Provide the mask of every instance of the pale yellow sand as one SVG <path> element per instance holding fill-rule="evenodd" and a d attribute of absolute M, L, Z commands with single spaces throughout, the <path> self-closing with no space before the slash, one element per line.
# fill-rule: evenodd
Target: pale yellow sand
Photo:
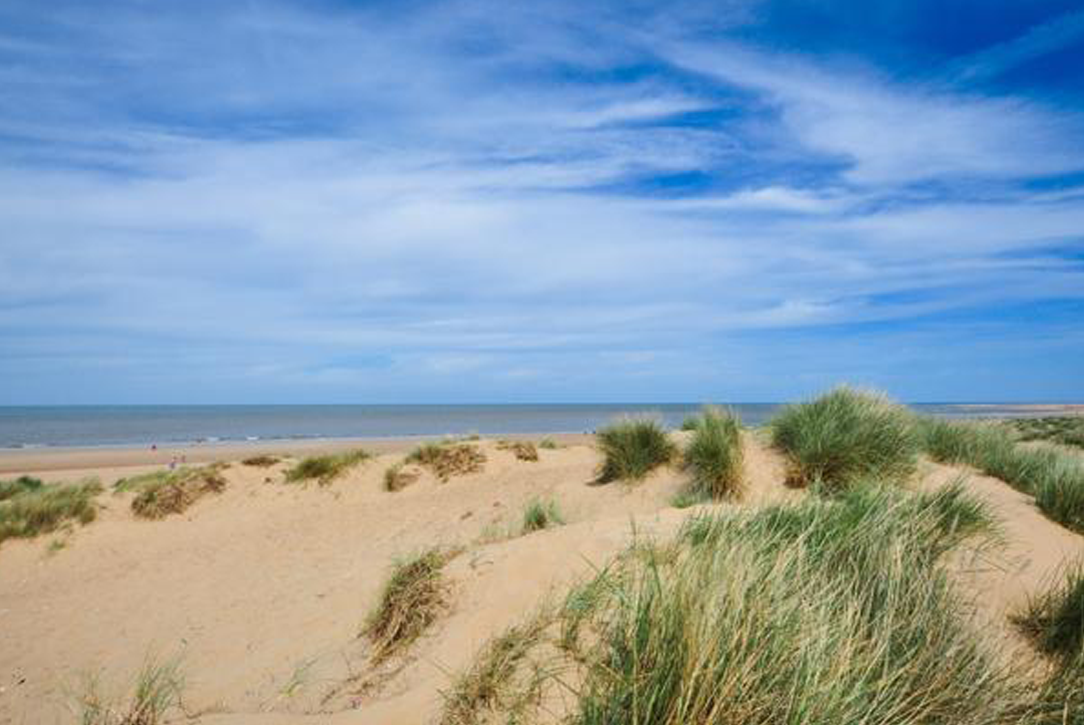
<path fill-rule="evenodd" d="M 9 541 L 0 546 L 0 723 L 73 722 L 65 689 L 75 685 L 81 672 L 101 672 L 106 687 L 118 687 L 138 669 L 148 652 L 181 656 L 188 680 L 184 705 L 201 723 L 426 723 L 439 713 L 442 692 L 488 638 L 528 616 L 547 596 L 602 565 L 636 536 L 669 537 L 689 514 L 667 504 L 685 480 L 681 472 L 666 468 L 636 485 L 591 485 L 599 454 L 584 442 L 540 452 L 539 463 L 522 462 L 489 441 L 479 443 L 488 457 L 484 472 L 439 482 L 429 475 L 396 494 L 383 491 L 383 470 L 401 459 L 408 444 L 393 444 L 327 488 L 282 484 L 283 464 L 267 470 L 231 464 L 226 492 L 201 500 L 185 514 L 153 522 L 133 519 L 127 496 L 102 495 L 105 510 L 99 520 L 75 531 L 60 552 L 48 553 L 54 534 L 32 541 Z M 405 665 L 373 692 L 352 696 L 348 687 L 323 705 L 324 696 L 353 675 L 367 673 L 368 644 L 357 635 L 394 558 L 436 544 L 468 547 L 446 570 L 452 582 L 452 610 L 415 644 Z M 1012 543 L 1004 558 L 984 559 L 967 585 L 980 596 L 984 615 L 995 619 L 1038 588 L 1065 558 L 1084 552 L 1083 541 L 1040 516 L 1028 500 L 994 479 L 973 476 L 967 485 L 998 507 Z M 783 461 L 746 435 L 747 505 L 803 496 L 783 486 Z M 500 537 L 518 528 L 524 505 L 535 496 L 558 500 L 569 525 L 521 537 Z M 133 451 L 119 461 L 101 458 L 102 466 L 46 474 L 48 480 L 96 475 L 106 484 L 149 463 Z M 953 469 L 928 464 L 922 485 L 937 486 L 952 478 Z M 58 462 L 39 452 L 38 469 L 49 471 Z"/>

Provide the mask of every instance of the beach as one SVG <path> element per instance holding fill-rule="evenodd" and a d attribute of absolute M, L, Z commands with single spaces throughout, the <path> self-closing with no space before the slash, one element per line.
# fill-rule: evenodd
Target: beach
<path fill-rule="evenodd" d="M 740 433 L 741 501 L 677 503 L 691 475 L 680 465 L 661 466 L 636 483 L 598 483 L 603 456 L 595 436 L 570 435 L 451 439 L 437 447 L 448 451 L 467 446 L 481 461 L 444 476 L 406 459 L 419 439 L 210 444 L 172 447 L 6 451 L 0 454 L 1 479 L 34 474 L 54 483 L 97 479 L 104 487 L 96 520 L 31 539 L 8 539 L 0 549 L 0 723 L 68 722 L 92 675 L 102 691 L 121 697 L 150 657 L 175 663 L 184 672 L 183 720 L 208 724 L 419 723 L 447 721 L 447 694 L 492 638 L 527 621 L 605 568 L 628 547 L 671 540 L 694 515 L 800 504 L 810 494 L 788 484 L 790 464 L 760 430 Z M 978 471 L 923 459 L 909 485 L 917 492 L 937 492 L 958 484 L 996 511 L 1008 544 L 994 556 L 959 558 L 955 578 L 992 640 L 1017 659 L 1035 656 L 1008 620 L 1073 558 L 1084 555 L 1084 538 L 1043 517 L 1030 497 Z M 443 570 L 444 598 L 433 623 L 409 646 L 386 661 L 375 658 L 373 641 L 364 634 L 393 564 L 434 546 L 451 554 Z M 179 513 L 148 520 L 133 513 L 134 492 L 113 489 L 118 480 L 163 471 L 181 455 L 190 470 L 212 471 L 221 484 Z M 291 472 L 305 456 L 342 454 L 362 447 L 370 454 L 327 481 L 291 481 Z M 548 502 L 557 518 L 533 533 L 524 528 L 525 512 L 538 501 Z M 548 690 L 544 698 L 546 712 L 569 713 L 576 700 Z M 667 433 L 677 448 L 687 448 L 692 432 Z M 390 488 L 389 471 L 407 471 L 402 488 Z M 521 458 L 514 442 L 528 442 L 537 459 Z"/>

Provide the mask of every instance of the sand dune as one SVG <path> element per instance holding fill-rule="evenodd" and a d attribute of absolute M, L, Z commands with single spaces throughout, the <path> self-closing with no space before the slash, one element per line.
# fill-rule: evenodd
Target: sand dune
<path fill-rule="evenodd" d="M 384 470 L 402 459 L 403 445 L 390 447 L 326 487 L 284 484 L 284 462 L 266 470 L 234 463 L 225 470 L 226 491 L 202 499 L 183 514 L 152 522 L 132 518 L 128 495 L 103 494 L 100 520 L 72 532 L 61 551 L 49 551 L 55 536 L 3 543 L 0 557 L 0 723 L 68 722 L 70 693 L 82 673 L 100 672 L 107 688 L 120 688 L 150 652 L 181 657 L 186 675 L 185 708 L 205 723 L 425 723 L 436 718 L 452 675 L 463 669 L 488 638 L 530 615 L 541 604 L 627 547 L 634 536 L 666 538 L 690 513 L 669 506 L 685 477 L 675 469 L 660 470 L 638 485 L 591 483 L 600 456 L 583 441 L 540 452 L 539 462 L 522 461 L 490 440 L 476 443 L 488 457 L 483 471 L 440 482 L 426 470 L 415 484 L 393 494 L 383 489 Z M 1067 558 L 1084 553 L 1084 540 L 1038 515 L 1029 499 L 996 480 L 971 473 L 967 486 L 992 504 L 1003 520 L 1006 549 L 961 562 L 958 575 L 985 616 L 1008 633 L 1005 615 L 1038 590 Z M 437 544 L 464 549 L 446 568 L 452 587 L 450 609 L 404 658 L 374 669 L 369 643 L 358 635 L 393 559 Z M 745 506 L 803 496 L 783 486 L 784 462 L 750 434 L 745 434 L 745 476 L 750 486 Z M 540 495 L 558 500 L 568 525 L 521 536 L 518 531 L 524 505 Z M 49 473 L 55 480 L 98 474 L 106 485 L 122 474 L 147 468 L 110 465 Z M 924 464 L 920 486 L 941 486 L 960 472 L 946 466 Z"/>

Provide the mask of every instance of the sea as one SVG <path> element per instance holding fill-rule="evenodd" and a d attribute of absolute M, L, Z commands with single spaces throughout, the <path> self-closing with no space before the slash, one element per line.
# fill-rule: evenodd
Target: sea
<path fill-rule="evenodd" d="M 621 416 L 652 415 L 668 426 L 677 428 L 686 416 L 700 410 L 700 403 L 626 403 L 620 404 L 390 405 L 119 405 L 97 406 L 0 406 L 0 448 L 17 449 L 48 447 L 98 447 L 227 442 L 359 438 L 387 438 L 519 434 L 579 433 L 592 432 Z M 1013 405 L 936 404 L 911 404 L 917 412 L 950 417 L 1007 417 L 1020 413 Z M 779 403 L 742 403 L 730 405 L 747 425 L 760 425 L 784 405 Z"/>

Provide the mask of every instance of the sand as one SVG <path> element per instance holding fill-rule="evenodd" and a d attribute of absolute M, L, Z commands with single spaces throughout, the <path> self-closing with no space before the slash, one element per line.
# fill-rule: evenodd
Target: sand
<path fill-rule="evenodd" d="M 103 494 L 100 520 L 68 534 L 0 545 L 0 723 L 75 722 L 68 708 L 82 675 L 98 672 L 106 689 L 121 689 L 150 653 L 180 657 L 186 674 L 185 709 L 199 723 L 427 723 L 439 714 L 442 693 L 488 638 L 529 616 L 545 599 L 559 596 L 571 582 L 589 575 L 637 537 L 668 538 L 691 512 L 668 505 L 686 477 L 678 470 L 664 468 L 637 485 L 591 483 L 600 455 L 578 436 L 556 450 L 540 450 L 539 462 L 522 462 L 492 441 L 477 442 L 488 458 L 484 471 L 439 482 L 429 473 L 395 494 L 383 490 L 384 469 L 401 460 L 409 440 L 368 446 L 381 452 L 327 487 L 282 484 L 283 463 L 266 470 L 232 463 L 225 471 L 227 490 L 199 501 L 184 514 L 152 522 L 132 518 L 129 495 Z M 966 485 L 994 506 L 1003 519 L 1008 547 L 961 562 L 959 575 L 979 614 L 1009 633 L 1005 615 L 1040 589 L 1067 559 L 1084 553 L 1084 540 L 1040 516 L 1029 499 L 1000 482 L 971 472 Z M 451 608 L 392 671 L 370 671 L 368 642 L 358 634 L 394 558 L 437 544 L 465 548 L 446 568 L 452 585 Z M 42 473 L 47 480 L 74 480 L 93 474 L 108 485 L 122 475 L 163 466 L 148 451 L 36 451 L 0 461 L 12 473 Z M 783 486 L 784 462 L 749 433 L 744 438 L 748 506 L 804 496 Z M 558 500 L 568 525 L 523 536 L 516 535 L 525 503 L 541 495 Z M 190 448 L 189 461 L 232 460 L 259 452 L 283 452 L 283 446 Z M 927 462 L 920 486 L 942 486 L 961 471 Z M 294 453 L 353 447 L 356 441 L 292 446 Z M 55 539 L 66 543 L 58 552 L 49 549 Z"/>

